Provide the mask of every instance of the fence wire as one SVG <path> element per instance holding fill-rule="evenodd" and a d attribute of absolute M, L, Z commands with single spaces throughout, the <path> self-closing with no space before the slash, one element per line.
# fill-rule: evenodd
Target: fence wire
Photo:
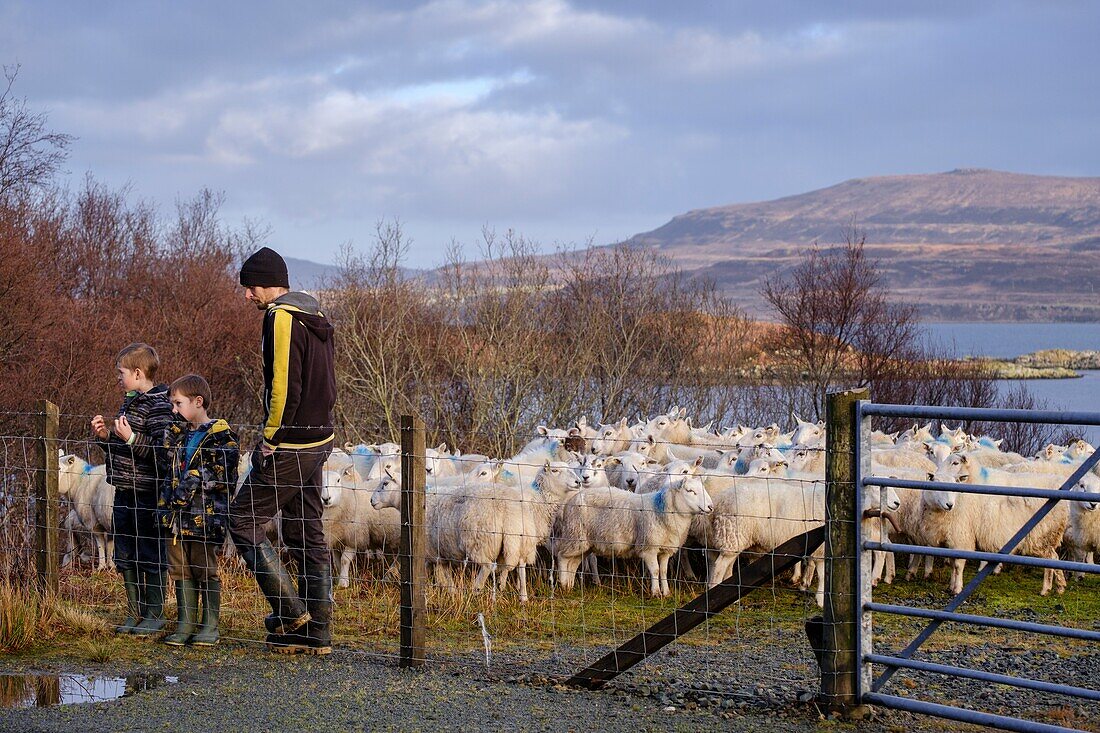
<path fill-rule="evenodd" d="M 427 587 L 426 645 L 429 661 L 453 664 L 466 674 L 550 681 L 579 671 L 738 570 L 735 561 L 764 557 L 785 541 L 825 523 L 827 442 L 822 426 L 799 422 L 793 435 L 777 425 L 702 433 L 671 412 L 639 426 L 576 424 L 510 436 L 523 449 L 505 458 L 475 452 L 500 436 L 470 434 L 466 446 L 441 445 L 424 450 Z M 337 446 L 324 463 L 319 495 L 309 499 L 296 470 L 289 473 L 297 498 L 267 524 L 266 534 L 294 575 L 301 573 L 300 540 L 312 500 L 319 503 L 333 570 L 333 652 L 395 663 L 400 657 L 402 436 L 379 432 L 376 443 Z M 817 689 L 821 672 L 806 636 L 827 601 L 822 548 L 744 597 L 615 683 L 642 693 L 665 696 L 670 703 L 730 707 L 787 704 Z M 107 481 L 101 450 L 93 439 L 62 439 L 59 463 L 60 598 L 109 623 L 120 623 L 125 611 L 124 589 L 114 566 L 113 488 Z M 43 470 L 40 434 L 0 435 L 0 573 L 11 583 L 35 577 L 36 481 Z M 230 539 L 216 550 L 222 585 L 220 640 L 263 650 L 263 618 L 271 609 Z M 878 436 L 876 451 L 875 474 L 905 479 L 939 459 L 933 436 Z M 945 595 L 946 577 L 895 579 L 893 558 L 881 552 L 876 559 L 876 600 Z M 860 512 L 866 537 L 890 537 L 899 508 L 894 491 L 867 491 Z M 1091 602 L 1064 602 L 1059 614 L 1084 627 L 1097 622 L 1097 585 L 1091 577 L 1068 592 L 1091 594 Z M 255 456 L 249 449 L 261 426 L 234 425 L 242 437 L 236 490 L 245 481 Z M 91 416 L 63 415 L 62 435 L 78 435 Z M 1042 571 L 1016 567 L 1006 572 L 1030 585 Z M 964 647 L 979 643 L 972 630 L 951 638 Z M 178 612 L 170 586 L 164 614 L 173 620 Z M 241 502 L 230 502 L 230 513 L 250 510 Z M 855 516 L 831 520 L 854 525 Z"/>

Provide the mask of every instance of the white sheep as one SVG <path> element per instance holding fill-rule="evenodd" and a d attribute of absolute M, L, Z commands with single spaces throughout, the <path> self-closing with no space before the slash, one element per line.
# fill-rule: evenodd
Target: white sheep
<path fill-rule="evenodd" d="M 560 505 L 580 489 L 580 483 L 570 466 L 564 462 L 547 460 L 529 486 L 489 484 L 467 490 L 464 496 L 445 499 L 438 518 L 440 534 L 451 533 L 451 540 L 438 543 L 442 548 L 455 547 L 462 558 L 477 565 L 479 570 L 474 582 L 475 591 L 482 588 L 495 569 L 498 575 L 497 587 L 503 589 L 512 570 L 516 570 L 519 601 L 528 601 L 526 567 L 535 563 L 539 546 L 548 546 Z"/>
<path fill-rule="evenodd" d="M 972 551 L 998 552 L 1008 541 L 1044 504 L 1045 500 L 995 495 L 976 495 L 955 491 L 924 491 L 921 507 L 921 526 L 924 533 L 931 536 L 939 546 Z M 1019 474 L 980 466 L 973 457 L 963 454 L 955 454 L 933 474 L 936 481 L 1039 488 L 1058 488 L 1061 482 L 1059 477 L 1048 474 Z M 1013 553 L 1055 560 L 1068 520 L 1068 509 L 1062 501 L 1022 540 Z M 1065 591 L 1065 576 L 1060 570 L 1045 569 L 1040 595 L 1048 595 L 1053 585 L 1059 594 Z M 961 592 L 966 559 L 954 559 L 950 588 L 955 593 Z"/>
<path fill-rule="evenodd" d="M 669 596 L 668 560 L 682 547 L 688 535 L 693 514 L 711 512 L 712 501 L 699 479 L 689 475 L 654 493 L 639 494 L 612 488 L 584 490 L 566 502 L 562 509 L 560 534 L 555 543 L 555 559 L 557 564 L 559 583 L 566 592 L 573 587 L 576 571 L 584 556 L 590 552 L 602 557 L 642 559 L 650 577 L 650 592 L 654 595 Z"/>
<path fill-rule="evenodd" d="M 1089 562 L 1089 556 L 1100 552 L 1100 501 L 1074 501 L 1070 502 L 1068 523 L 1063 540 L 1069 559 L 1078 562 Z M 1073 490 L 1100 495 L 1100 478 L 1094 472 L 1088 472 L 1080 479 Z M 1083 578 L 1084 573 L 1077 571 L 1074 575 L 1075 579 Z"/>
<path fill-rule="evenodd" d="M 382 457 L 399 457 L 401 448 L 399 444 L 390 442 L 379 444 L 361 444 L 347 447 L 357 473 L 362 479 L 373 478 L 379 478 L 378 472 L 374 470 L 375 463 Z"/>
<path fill-rule="evenodd" d="M 68 454 L 59 457 L 59 494 L 69 500 L 82 528 L 92 534 L 96 549 L 96 570 L 102 570 L 113 566 L 113 542 L 112 530 L 113 518 L 114 486 L 107 482 L 105 465 L 93 466 L 76 455 Z"/>
<path fill-rule="evenodd" d="M 711 562 L 709 585 L 714 586 L 727 577 L 740 554 L 752 547 L 769 553 L 788 540 L 823 524 L 825 519 L 825 482 L 740 477 L 735 489 L 721 493 L 716 497 L 714 510 L 709 516 L 706 540 Z M 879 508 L 881 492 L 872 486 L 864 490 L 864 508 Z M 874 539 L 881 526 L 879 518 L 864 520 L 865 536 Z M 824 605 L 824 573 L 818 567 L 819 577 L 816 598 L 818 605 Z M 888 490 L 884 505 L 888 511 L 896 510 L 899 503 L 896 494 Z M 823 565 L 823 552 L 820 548 L 813 556 L 814 566 Z"/>
<path fill-rule="evenodd" d="M 624 418 L 617 423 L 601 424 L 596 431 L 596 437 L 590 441 L 589 450 L 593 454 L 606 456 L 628 450 L 634 440 L 634 436 L 626 418 Z"/>
<path fill-rule="evenodd" d="M 879 473 L 878 468 L 912 468 L 927 474 L 936 470 L 937 464 L 931 460 L 925 452 L 924 444 L 909 443 L 904 446 L 900 445 L 893 449 L 878 449 L 872 448 L 871 455 L 872 464 L 875 469 L 874 473 Z"/>
<path fill-rule="evenodd" d="M 372 504 L 372 494 L 380 480 L 363 481 L 358 475 L 354 467 L 349 465 L 340 472 L 324 471 L 321 498 L 323 506 L 322 521 L 326 540 L 334 553 L 339 553 L 338 568 L 338 588 L 349 588 L 350 568 L 357 551 L 393 551 L 400 544 L 400 513 L 394 509 L 376 509 Z"/>
<path fill-rule="evenodd" d="M 796 427 L 791 437 L 791 444 L 795 446 L 814 447 L 824 447 L 826 439 L 825 426 L 824 421 L 816 422 L 803 421 L 796 413 L 793 416 L 796 422 Z"/>
<path fill-rule="evenodd" d="M 643 481 L 636 490 L 636 493 L 642 494 L 655 492 L 670 485 L 684 476 L 698 476 L 701 472 L 701 460 L 697 459 L 694 461 L 672 461 L 662 467 Z"/>
<path fill-rule="evenodd" d="M 629 491 L 635 491 L 646 479 L 657 471 L 660 464 L 655 460 L 641 453 L 629 451 L 624 451 L 608 458 L 604 465 L 609 484 L 614 487 Z"/>

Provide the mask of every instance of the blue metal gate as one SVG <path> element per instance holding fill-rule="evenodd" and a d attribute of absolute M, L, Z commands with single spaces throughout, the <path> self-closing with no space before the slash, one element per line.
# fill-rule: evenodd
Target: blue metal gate
<path fill-rule="evenodd" d="M 856 643 L 860 665 L 856 678 L 858 702 L 1016 731 L 1066 731 L 1071 729 L 1045 723 L 935 703 L 887 693 L 885 687 L 898 670 L 907 669 L 1100 701 L 1100 680 L 1085 680 L 1095 687 L 1089 688 L 1054 683 L 923 661 L 913 658 L 920 647 L 945 622 L 986 626 L 1100 643 L 1100 632 L 1012 619 L 1001 619 L 958 612 L 961 606 L 1000 563 L 1100 574 L 1100 565 L 1009 554 L 1060 501 L 1100 501 L 1100 494 L 1070 491 L 1100 460 L 1100 450 L 1089 456 L 1057 490 L 878 478 L 871 476 L 871 425 L 873 417 L 930 420 L 1033 423 L 1059 425 L 1100 425 L 1100 413 L 1062 412 L 892 405 L 861 401 L 855 409 L 860 440 L 856 441 L 856 507 L 862 507 L 862 488 L 872 486 L 1036 498 L 1047 500 L 999 552 L 983 552 L 924 546 L 871 541 L 858 534 L 860 553 L 857 563 L 856 591 L 862 616 L 856 627 Z M 982 561 L 987 564 L 942 610 L 876 603 L 871 596 L 871 553 L 878 550 Z M 928 620 L 922 631 L 902 650 L 892 654 L 875 652 L 870 616 L 875 612 Z"/>

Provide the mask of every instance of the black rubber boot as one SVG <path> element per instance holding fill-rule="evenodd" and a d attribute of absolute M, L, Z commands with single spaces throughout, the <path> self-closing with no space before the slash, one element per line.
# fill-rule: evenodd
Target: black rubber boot
<path fill-rule="evenodd" d="M 198 614 L 198 585 L 192 580 L 187 579 L 175 581 L 178 615 L 178 621 L 175 631 L 164 639 L 165 644 L 173 646 L 182 646 L 187 644 L 196 629 L 196 621 Z"/>
<path fill-rule="evenodd" d="M 198 647 L 214 646 L 219 641 L 219 628 L 221 593 L 221 581 L 217 577 L 200 584 L 203 608 L 202 613 L 201 629 L 191 638 L 192 645 Z"/>
<path fill-rule="evenodd" d="M 310 620 L 302 628 L 282 636 L 279 644 L 274 645 L 274 650 L 280 653 L 295 654 L 328 655 L 332 650 L 331 641 L 332 581 L 330 564 L 313 565 L 306 563 L 303 574 L 298 576 L 300 596 L 307 604 Z"/>
<path fill-rule="evenodd" d="M 140 575 L 143 581 L 143 619 L 134 629 L 132 633 L 136 636 L 149 637 L 161 631 L 167 623 L 163 610 L 165 596 L 166 572 L 154 572 L 140 571 Z"/>
<path fill-rule="evenodd" d="M 137 625 L 142 621 L 141 608 L 141 592 L 137 568 L 131 568 L 121 571 L 124 583 L 127 602 L 127 616 L 123 623 L 115 628 L 115 632 L 119 634 L 131 634 Z"/>
<path fill-rule="evenodd" d="M 310 618 L 305 604 L 299 597 L 298 590 L 279 557 L 278 553 L 269 541 L 265 541 L 254 547 L 245 546 L 239 548 L 240 555 L 245 563 L 254 574 L 260 588 L 272 608 L 272 613 L 263 620 L 269 634 L 268 642 L 277 645 L 282 643 L 279 637 L 301 628 Z"/>

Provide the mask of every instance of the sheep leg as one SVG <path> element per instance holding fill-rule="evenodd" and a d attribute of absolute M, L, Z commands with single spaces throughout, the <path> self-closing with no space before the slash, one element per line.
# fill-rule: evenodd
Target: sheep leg
<path fill-rule="evenodd" d="M 670 596 L 670 589 L 668 577 L 668 570 L 669 562 L 672 556 L 671 552 L 658 555 L 658 563 L 660 578 L 660 589 L 663 596 Z"/>
<path fill-rule="evenodd" d="M 801 561 L 794 565 L 789 581 L 791 584 L 800 585 L 803 570 Z"/>
<path fill-rule="evenodd" d="M 966 560 L 963 558 L 957 558 L 952 561 L 952 570 L 950 587 L 952 592 L 956 594 L 960 593 L 963 588 L 963 580 Z"/>
<path fill-rule="evenodd" d="M 478 573 L 475 577 L 473 584 L 473 590 L 478 591 L 483 589 L 489 577 L 495 573 L 496 563 L 485 563 L 479 565 Z"/>
<path fill-rule="evenodd" d="M 815 576 L 818 572 L 817 562 L 812 557 L 804 563 L 804 572 L 799 587 L 803 590 L 808 590 L 811 586 Z"/>
<path fill-rule="evenodd" d="M 921 561 L 922 556 L 914 554 L 910 554 L 905 578 L 907 581 L 912 580 L 916 577 L 917 571 Z"/>
<path fill-rule="evenodd" d="M 895 555 L 891 552 L 885 553 L 885 569 L 883 577 L 883 582 L 887 584 L 891 584 L 896 575 Z"/>
<path fill-rule="evenodd" d="M 1066 576 L 1063 570 L 1059 569 L 1052 569 L 1055 590 L 1056 594 L 1060 595 L 1064 594 L 1067 585 Z M 1053 549 L 1049 553 L 1050 559 L 1059 560 L 1057 551 Z"/>
<path fill-rule="evenodd" d="M 821 565 L 817 570 L 818 581 L 815 596 L 816 605 L 820 608 L 824 608 L 825 585 L 824 562 L 824 558 L 814 558 L 811 564 L 814 566 Z"/>
<path fill-rule="evenodd" d="M 660 583 L 660 568 L 656 553 L 648 553 L 643 559 L 646 569 L 650 576 L 650 590 L 652 595 L 657 596 L 663 595 Z"/>
<path fill-rule="evenodd" d="M 344 547 L 339 558 L 338 579 L 338 588 L 347 588 L 350 584 L 350 568 L 355 555 L 355 549 Z"/>
<path fill-rule="evenodd" d="M 584 570 L 581 572 L 586 575 L 591 575 L 593 583 L 597 586 L 601 586 L 601 581 L 598 570 L 598 558 L 593 554 L 586 554 L 583 559 Z"/>
<path fill-rule="evenodd" d="M 887 553 L 883 551 L 874 551 L 872 557 L 873 557 L 871 577 L 872 575 L 872 587 L 877 586 L 881 580 L 884 570 L 886 560 L 885 560 Z"/>

